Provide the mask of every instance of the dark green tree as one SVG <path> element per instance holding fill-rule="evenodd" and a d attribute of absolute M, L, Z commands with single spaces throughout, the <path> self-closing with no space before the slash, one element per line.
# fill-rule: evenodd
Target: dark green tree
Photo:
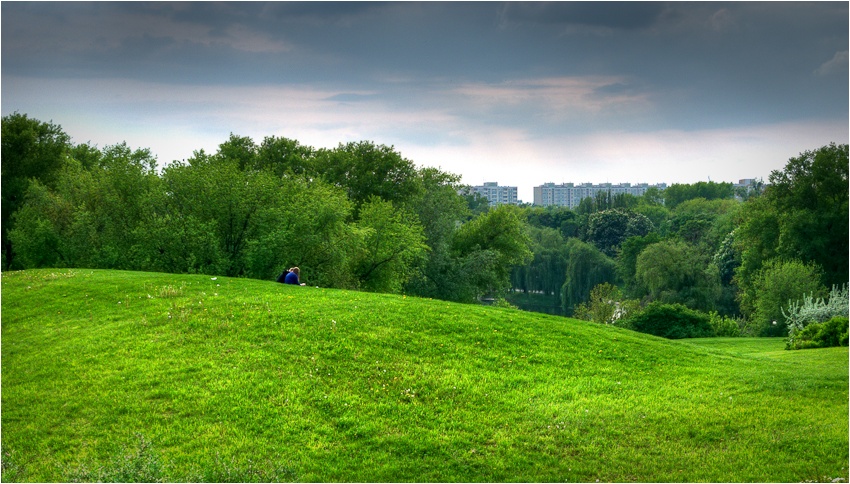
<path fill-rule="evenodd" d="M 60 169 L 70 146 L 70 137 L 62 131 L 61 126 L 40 121 L 16 112 L 2 118 L 2 135 L 0 139 L 2 150 L 0 157 L 0 177 L 2 181 L 2 243 L 3 269 L 14 267 L 14 249 L 8 238 L 8 234 L 13 225 L 12 214 L 22 206 L 24 196 L 32 180 L 37 180 L 49 188 L 54 186 L 56 174 Z"/>
<path fill-rule="evenodd" d="M 629 237 L 646 235 L 654 229 L 652 222 L 646 217 L 640 214 L 616 209 L 595 212 L 589 216 L 587 224 L 586 240 L 592 243 L 604 253 L 610 257 L 615 256 L 622 242 Z"/>
<path fill-rule="evenodd" d="M 419 171 L 417 179 L 421 186 L 407 208 L 414 212 L 422 225 L 426 244 L 430 249 L 422 269 L 409 281 L 405 290 L 416 295 L 441 299 L 451 299 L 456 290 L 453 282 L 456 270 L 456 263 L 451 254 L 453 236 L 459 224 L 469 219 L 470 212 L 465 199 L 459 192 L 460 176 L 443 172 L 435 168 L 424 168 Z"/>
<path fill-rule="evenodd" d="M 566 276 L 561 291 L 562 304 L 566 314 L 572 314 L 577 305 L 588 300 L 592 289 L 598 285 L 604 283 L 616 284 L 617 280 L 616 262 L 607 256 L 592 245 L 573 238 L 566 241 L 567 257 Z"/>
<path fill-rule="evenodd" d="M 770 183 L 761 196 L 748 199 L 741 209 L 735 243 L 741 255 L 741 264 L 736 270 L 735 280 L 740 290 L 741 310 L 750 317 L 754 314 L 753 302 L 759 299 L 756 277 L 766 263 L 775 258 L 786 261 L 795 260 L 816 265 L 822 269 L 820 282 L 828 287 L 834 284 L 846 283 L 849 276 L 848 239 L 848 145 L 837 145 L 833 143 L 790 159 L 782 171 L 776 170 L 770 174 Z"/>
<path fill-rule="evenodd" d="M 715 309 L 716 302 L 720 294 L 720 283 L 718 271 L 715 266 L 709 264 L 708 257 L 697 248 L 682 241 L 673 239 L 663 241 L 647 246 L 637 257 L 635 279 L 645 290 L 650 299 L 668 303 L 680 303 L 697 310 L 710 311 Z"/>
<path fill-rule="evenodd" d="M 617 263 L 618 273 L 624 284 L 626 294 L 635 297 L 642 295 L 643 293 L 636 280 L 636 269 L 637 259 L 640 253 L 647 247 L 661 241 L 661 237 L 656 233 L 652 232 L 644 236 L 633 236 L 625 239 L 621 245 Z"/>

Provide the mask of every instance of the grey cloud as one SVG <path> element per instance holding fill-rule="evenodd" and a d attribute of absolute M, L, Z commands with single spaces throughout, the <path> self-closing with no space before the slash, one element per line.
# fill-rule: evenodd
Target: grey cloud
<path fill-rule="evenodd" d="M 651 27 L 662 15 L 667 9 L 666 3 L 657 2 L 512 2 L 506 4 L 501 14 L 501 21 L 508 24 L 554 24 L 568 26 L 581 26 L 619 30 L 627 30 L 640 29 Z"/>

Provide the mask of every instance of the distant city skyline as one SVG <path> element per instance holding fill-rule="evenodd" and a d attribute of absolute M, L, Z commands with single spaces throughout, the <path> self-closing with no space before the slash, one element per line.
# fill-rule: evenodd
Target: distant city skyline
<path fill-rule="evenodd" d="M 608 182 L 563 182 L 559 183 L 551 182 L 546 182 L 533 186 L 533 198 L 528 201 L 517 196 L 519 186 L 501 184 L 497 181 L 489 181 L 478 185 L 469 185 L 473 190 L 483 196 L 487 196 L 487 192 L 498 193 L 496 201 L 488 197 L 492 205 L 506 203 L 505 199 L 514 200 L 516 204 L 538 204 L 538 196 L 537 189 L 544 186 L 579 188 L 608 189 L 616 190 L 620 189 L 657 188 L 662 190 L 675 183 L 659 182 L 655 183 L 641 182 L 634 183 L 630 182 L 620 182 L 616 183 Z M 703 182 L 730 183 L 735 187 L 748 187 L 761 178 L 740 178 L 735 182 L 708 180 L 698 180 L 694 183 Z M 643 193 L 635 193 L 635 190 L 619 190 L 639 197 Z M 512 194 L 506 195 L 501 193 L 505 189 L 512 189 Z M 566 204 L 570 207 L 577 204 L 577 202 Z M 766 180 L 761 180 L 766 184 Z"/>
<path fill-rule="evenodd" d="M 194 150 L 215 151 L 232 133 L 262 142 L 265 136 L 282 136 L 319 149 L 362 139 L 392 147 L 419 166 L 432 166 L 459 175 L 468 186 L 499 179 L 519 186 L 519 199 L 529 200 L 539 179 L 689 183 L 700 180 L 733 181 L 743 172 L 766 180 L 771 170 L 782 169 L 788 159 L 832 142 L 848 143 L 848 2 L 239 2 L 2 2 L 2 115 L 18 112 L 61 125 L 75 143 L 90 142 L 100 147 L 125 141 L 133 148 L 149 148 L 162 165 L 191 157 Z"/>

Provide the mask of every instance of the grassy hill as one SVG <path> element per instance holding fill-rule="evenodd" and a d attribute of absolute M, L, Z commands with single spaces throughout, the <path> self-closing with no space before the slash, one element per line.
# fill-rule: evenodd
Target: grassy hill
<path fill-rule="evenodd" d="M 848 477 L 848 348 L 784 352 L 782 339 L 724 339 L 673 341 L 553 316 L 407 297 L 293 286 L 253 280 L 131 272 L 79 270 L 39 270 L 2 274 L 2 449 L 4 481 L 122 480 L 215 481 L 821 481 Z"/>

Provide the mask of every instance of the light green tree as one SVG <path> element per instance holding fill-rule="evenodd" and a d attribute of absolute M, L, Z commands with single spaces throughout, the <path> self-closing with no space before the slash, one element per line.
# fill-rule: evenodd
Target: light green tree
<path fill-rule="evenodd" d="M 413 277 L 419 265 L 424 259 L 427 249 L 422 228 L 415 216 L 405 211 L 396 209 L 392 203 L 373 196 L 361 206 L 360 218 L 357 225 L 364 244 L 354 261 L 354 273 L 358 279 L 362 288 L 370 291 L 379 292 L 399 293 L 407 282 Z"/>

